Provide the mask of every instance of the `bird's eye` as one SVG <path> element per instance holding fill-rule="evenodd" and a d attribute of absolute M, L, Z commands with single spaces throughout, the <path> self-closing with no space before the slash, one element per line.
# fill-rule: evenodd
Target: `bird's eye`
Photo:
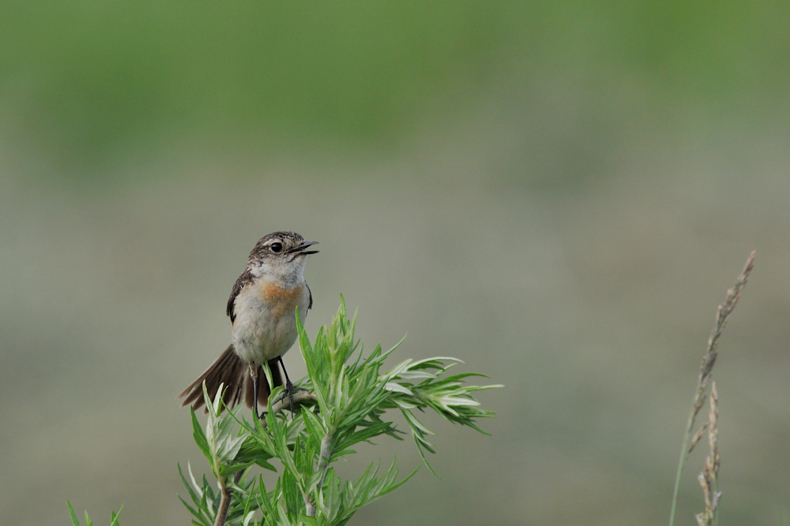
<path fill-rule="evenodd" d="M 282 243 L 278 242 L 275 242 L 270 245 L 271 250 L 275 253 L 279 253 L 282 251 L 283 247 Z"/>

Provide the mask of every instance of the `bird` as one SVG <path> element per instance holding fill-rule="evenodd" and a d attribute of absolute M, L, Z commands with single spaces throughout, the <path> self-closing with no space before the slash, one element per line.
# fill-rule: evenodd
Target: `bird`
<path fill-rule="evenodd" d="M 257 418 L 262 418 L 258 411 L 258 403 L 266 408 L 270 392 L 262 364 L 268 363 L 273 387 L 283 385 L 278 365 L 282 366 L 286 379 L 285 391 L 291 398 L 291 413 L 293 409 L 292 393 L 294 389 L 281 358 L 290 348 L 297 338 L 296 309 L 302 323 L 313 303 L 312 294 L 304 276 L 307 256 L 319 252 L 310 249 L 317 241 L 305 241 L 301 235 L 288 231 L 277 231 L 262 237 L 250 252 L 247 265 L 235 283 L 227 303 L 226 312 L 232 323 L 231 344 L 200 376 L 177 396 L 183 399 L 182 407 L 191 405 L 195 411 L 204 405 L 203 386 L 204 381 L 209 395 L 214 400 L 221 384 L 226 389 L 222 397 L 225 407 L 232 408 L 243 399 Z"/>

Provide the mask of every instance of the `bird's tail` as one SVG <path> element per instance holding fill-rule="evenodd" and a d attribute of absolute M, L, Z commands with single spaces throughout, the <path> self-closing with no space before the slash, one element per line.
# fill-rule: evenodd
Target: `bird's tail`
<path fill-rule="evenodd" d="M 242 395 L 247 406 L 252 408 L 254 395 L 251 371 L 257 374 L 258 384 L 258 404 L 266 408 L 270 392 L 263 368 L 258 365 L 249 365 L 241 360 L 231 344 L 211 366 L 183 391 L 177 396 L 184 399 L 182 406 L 192 405 L 193 409 L 197 410 L 204 405 L 202 386 L 204 380 L 209 396 L 214 399 L 221 383 L 225 390 L 223 397 L 224 405 L 232 408 L 241 401 Z M 272 375 L 273 386 L 283 385 L 277 358 L 268 362 Z"/>

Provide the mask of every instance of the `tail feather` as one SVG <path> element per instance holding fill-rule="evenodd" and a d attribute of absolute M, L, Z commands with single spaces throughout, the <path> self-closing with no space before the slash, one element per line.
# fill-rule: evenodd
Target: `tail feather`
<path fill-rule="evenodd" d="M 247 407 L 253 407 L 253 384 L 250 372 L 250 366 L 241 360 L 231 344 L 217 359 L 214 363 L 183 391 L 177 396 L 184 399 L 181 407 L 191 405 L 196 410 L 204 406 L 204 400 L 202 387 L 204 380 L 209 396 L 214 399 L 221 383 L 225 390 L 223 401 L 226 406 L 232 408 L 240 402 L 243 394 Z M 258 377 L 259 394 L 258 399 L 259 405 L 266 406 L 270 392 L 263 368 L 259 366 L 254 366 Z M 268 362 L 272 373 L 273 386 L 282 385 L 282 381 L 277 358 Z"/>

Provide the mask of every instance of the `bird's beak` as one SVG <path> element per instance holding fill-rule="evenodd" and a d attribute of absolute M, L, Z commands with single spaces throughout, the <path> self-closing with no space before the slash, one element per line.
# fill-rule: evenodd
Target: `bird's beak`
<path fill-rule="evenodd" d="M 311 246 L 319 243 L 316 241 L 305 241 L 299 245 L 288 250 L 288 253 L 294 253 L 300 255 L 305 255 L 318 253 L 318 250 L 305 250 Z"/>

